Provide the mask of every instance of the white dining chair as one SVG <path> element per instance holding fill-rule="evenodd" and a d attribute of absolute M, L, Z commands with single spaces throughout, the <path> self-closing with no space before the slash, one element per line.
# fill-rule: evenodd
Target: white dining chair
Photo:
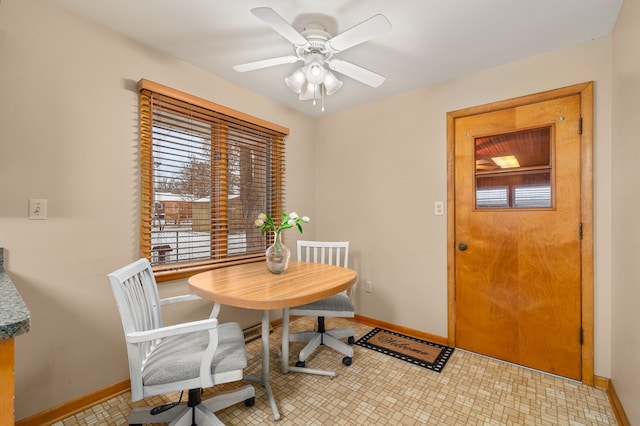
<path fill-rule="evenodd" d="M 256 400 L 253 386 L 247 385 L 201 400 L 202 389 L 243 379 L 243 369 L 248 365 L 243 332 L 238 323 L 219 323 L 216 317 L 219 307 L 214 308 L 211 318 L 167 326 L 163 325 L 161 306 L 200 299 L 194 294 L 160 299 L 152 269 L 147 259 L 141 259 L 108 274 L 108 278 L 118 307 L 124 331 L 128 356 L 132 402 L 151 396 L 179 392 L 181 401 L 184 390 L 188 392 L 188 402 L 173 402 L 155 407 L 142 407 L 134 409 L 128 416 L 128 424 L 156 423 L 214 425 L 222 424 L 214 413 L 222 409 L 244 401 L 246 406 L 252 406 Z"/>
<path fill-rule="evenodd" d="M 312 353 L 322 345 L 328 346 L 344 355 L 342 363 L 347 366 L 351 365 L 354 351 L 351 346 L 355 340 L 355 331 L 351 328 L 339 328 L 327 329 L 326 324 L 326 318 L 336 317 L 345 318 L 353 318 L 355 314 L 355 309 L 347 290 L 337 294 L 315 302 L 290 308 L 290 316 L 296 316 L 317 317 L 317 329 L 289 334 L 289 342 L 303 342 L 307 345 L 300 351 L 298 356 L 297 367 L 306 367 L 306 361 Z M 297 260 L 329 264 L 348 268 L 349 241 L 337 242 L 326 242 L 298 240 L 297 245 Z M 346 338 L 347 344 L 342 340 Z"/>

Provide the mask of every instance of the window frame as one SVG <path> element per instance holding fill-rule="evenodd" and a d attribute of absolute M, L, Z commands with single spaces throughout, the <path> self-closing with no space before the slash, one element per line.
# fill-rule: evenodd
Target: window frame
<path fill-rule="evenodd" d="M 284 141 L 289 132 L 287 128 L 180 91 L 142 78 L 138 83 L 140 132 L 139 154 L 141 187 L 140 200 L 140 255 L 152 261 L 152 235 L 154 192 L 153 149 L 153 103 L 155 99 L 162 99 L 166 102 L 174 102 L 178 105 L 202 109 L 206 110 L 223 123 L 229 123 L 254 131 L 258 130 L 271 136 L 267 159 L 271 165 L 268 189 L 269 193 L 270 214 L 276 216 L 283 210 L 285 187 L 284 174 L 285 170 L 284 163 Z M 212 256 L 206 260 L 196 260 L 154 265 L 153 270 L 158 282 L 185 278 L 202 271 L 236 264 L 260 261 L 264 259 L 264 252 L 258 254 L 254 253 L 244 256 Z M 211 225 L 227 219 L 226 201 L 222 201 L 212 208 Z M 222 234 L 211 231 L 212 239 L 210 245 L 215 245 L 221 235 L 228 235 L 222 230 Z M 271 242 L 268 234 L 265 238 L 265 249 Z M 218 217 L 213 217 L 214 210 L 222 215 Z"/>

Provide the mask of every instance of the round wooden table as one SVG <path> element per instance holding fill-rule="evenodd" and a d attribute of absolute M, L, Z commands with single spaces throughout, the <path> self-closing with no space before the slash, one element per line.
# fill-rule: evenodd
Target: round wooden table
<path fill-rule="evenodd" d="M 229 266 L 196 274 L 188 279 L 189 290 L 203 298 L 225 305 L 249 309 L 262 310 L 262 375 L 258 381 L 264 385 L 276 420 L 281 418 L 269 383 L 269 310 L 283 308 L 282 350 L 281 362 L 283 372 L 305 370 L 288 365 L 288 354 L 289 346 L 288 335 L 289 317 L 288 308 L 317 301 L 345 290 L 356 281 L 357 275 L 355 271 L 347 268 L 319 263 L 291 261 L 288 270 L 283 274 L 273 274 L 267 270 L 266 262 L 259 262 Z"/>

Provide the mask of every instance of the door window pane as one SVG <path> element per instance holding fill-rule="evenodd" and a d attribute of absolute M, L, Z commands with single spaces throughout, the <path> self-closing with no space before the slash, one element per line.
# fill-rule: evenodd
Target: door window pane
<path fill-rule="evenodd" d="M 540 128 L 476 138 L 475 143 L 475 186 L 475 204 L 477 209 L 497 208 L 552 208 L 552 200 L 551 127 Z"/>

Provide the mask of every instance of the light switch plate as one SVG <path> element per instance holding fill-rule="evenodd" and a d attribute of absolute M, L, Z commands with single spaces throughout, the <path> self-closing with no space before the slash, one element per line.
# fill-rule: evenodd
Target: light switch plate
<path fill-rule="evenodd" d="M 47 219 L 47 199 L 29 199 L 29 211 L 28 218 L 32 220 L 42 220 Z"/>

